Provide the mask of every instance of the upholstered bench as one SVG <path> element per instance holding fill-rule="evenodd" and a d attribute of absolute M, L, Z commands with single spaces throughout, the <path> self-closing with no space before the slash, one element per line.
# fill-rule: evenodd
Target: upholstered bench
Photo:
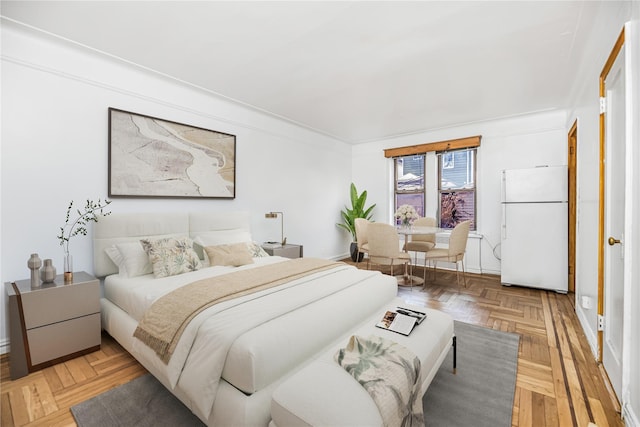
<path fill-rule="evenodd" d="M 421 361 L 421 386 L 420 397 L 424 394 L 454 342 L 453 319 L 447 314 L 439 311 L 407 305 L 401 299 L 396 299 L 364 322 L 350 334 L 341 338 L 277 387 L 273 393 L 271 404 L 272 427 L 313 426 L 383 426 L 382 418 L 374 401 L 360 384 L 334 360 L 334 356 L 339 349 L 346 346 L 351 335 L 363 336 L 378 335 L 398 343 L 410 349 Z M 427 318 L 420 324 L 415 327 L 409 336 L 377 328 L 375 324 L 380 321 L 386 310 L 394 310 L 399 306 L 411 308 L 427 313 Z"/>

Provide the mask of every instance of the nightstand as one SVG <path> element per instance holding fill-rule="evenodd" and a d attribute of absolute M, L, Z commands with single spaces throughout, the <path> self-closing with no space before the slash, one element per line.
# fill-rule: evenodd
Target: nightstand
<path fill-rule="evenodd" d="M 278 243 L 274 244 L 270 243 L 263 243 L 262 247 L 269 255 L 274 256 L 280 256 L 288 258 L 303 258 L 303 245 L 289 244 L 282 245 Z"/>
<path fill-rule="evenodd" d="M 72 358 L 100 349 L 101 337 L 99 280 L 85 272 L 74 272 L 73 282 L 65 284 L 62 274 L 57 276 L 54 282 L 31 289 L 30 279 L 4 283 L 9 298 L 10 356 L 10 371 L 12 379 L 19 378 L 35 371 Z"/>

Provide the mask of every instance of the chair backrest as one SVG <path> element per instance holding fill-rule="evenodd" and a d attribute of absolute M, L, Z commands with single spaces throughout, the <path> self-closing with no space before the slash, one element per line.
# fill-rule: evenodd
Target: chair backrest
<path fill-rule="evenodd" d="M 356 240 L 359 246 L 365 245 L 368 241 L 368 236 L 367 231 L 370 221 L 364 218 L 356 218 L 354 222 L 356 236 Z"/>
<path fill-rule="evenodd" d="M 394 226 L 389 224 L 372 222 L 373 223 L 368 224 L 368 233 L 369 255 L 371 258 L 378 257 L 392 258 L 397 256 L 399 252 L 399 236 Z"/>
<path fill-rule="evenodd" d="M 429 217 L 421 217 L 414 221 L 413 226 L 434 227 L 436 226 L 436 219 Z M 411 240 L 413 241 L 430 242 L 436 244 L 436 238 L 435 234 L 416 234 L 411 236 Z"/>
<path fill-rule="evenodd" d="M 464 221 L 455 226 L 451 233 L 449 240 L 449 256 L 456 256 L 463 255 L 466 249 L 470 225 L 470 220 Z"/>

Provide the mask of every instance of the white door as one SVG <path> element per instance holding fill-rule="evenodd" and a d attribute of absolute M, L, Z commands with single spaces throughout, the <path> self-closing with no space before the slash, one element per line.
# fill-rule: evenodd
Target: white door
<path fill-rule="evenodd" d="M 621 50 L 605 81 L 606 92 L 605 133 L 606 152 L 605 157 L 605 222 L 604 299 L 603 364 L 618 398 L 621 398 L 622 380 L 623 332 L 624 306 L 624 272 L 623 265 L 625 185 L 625 93 L 624 52 Z"/>

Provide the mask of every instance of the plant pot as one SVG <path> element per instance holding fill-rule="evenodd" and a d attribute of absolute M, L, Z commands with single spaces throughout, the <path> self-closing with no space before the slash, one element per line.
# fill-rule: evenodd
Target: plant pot
<path fill-rule="evenodd" d="M 350 252 L 352 261 L 356 262 L 360 262 L 362 261 L 364 257 L 364 253 L 358 251 L 358 247 L 356 242 L 352 242 L 350 245 Z"/>

